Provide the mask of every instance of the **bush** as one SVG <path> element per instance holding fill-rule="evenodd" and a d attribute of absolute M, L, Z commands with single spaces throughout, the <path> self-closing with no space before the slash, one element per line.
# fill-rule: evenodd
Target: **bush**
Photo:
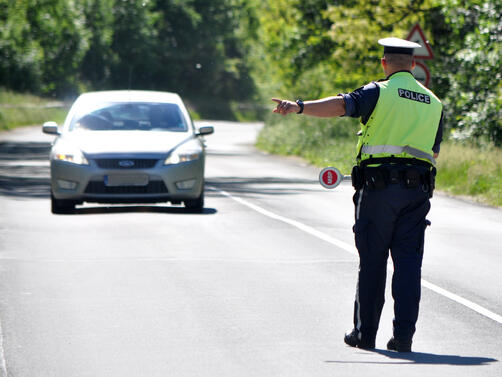
<path fill-rule="evenodd" d="M 298 155 L 305 158 L 311 163 L 320 166 L 332 165 L 338 168 L 345 174 L 349 174 L 355 162 L 356 146 L 357 141 L 356 132 L 358 128 L 357 123 L 354 119 L 347 118 L 329 119 L 312 118 L 300 116 L 296 117 L 291 115 L 285 117 L 275 114 L 268 116 L 266 124 L 258 136 L 257 146 L 269 152 L 284 155 Z"/>

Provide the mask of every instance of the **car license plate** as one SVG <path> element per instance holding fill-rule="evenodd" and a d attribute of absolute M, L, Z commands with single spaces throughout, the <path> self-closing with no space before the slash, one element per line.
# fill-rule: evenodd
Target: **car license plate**
<path fill-rule="evenodd" d="M 148 175 L 143 174 L 137 175 L 127 175 L 121 174 L 123 175 L 104 175 L 104 181 L 106 186 L 144 186 L 148 184 Z"/>

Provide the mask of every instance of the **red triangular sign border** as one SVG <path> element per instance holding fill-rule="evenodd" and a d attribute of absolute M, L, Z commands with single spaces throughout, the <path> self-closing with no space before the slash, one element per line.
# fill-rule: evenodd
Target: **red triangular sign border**
<path fill-rule="evenodd" d="M 431 47 L 418 23 L 414 25 L 414 26 L 409 33 L 406 39 L 407 40 L 411 40 L 412 35 L 417 31 L 419 34 L 421 39 L 420 44 L 424 47 L 425 47 L 428 52 L 428 55 L 415 55 L 413 56 L 417 59 L 429 60 L 434 59 L 434 55 L 432 51 Z"/>

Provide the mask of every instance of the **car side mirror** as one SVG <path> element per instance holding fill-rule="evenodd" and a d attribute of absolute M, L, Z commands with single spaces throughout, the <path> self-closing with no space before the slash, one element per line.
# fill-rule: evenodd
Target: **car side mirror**
<path fill-rule="evenodd" d="M 208 135 L 214 133 L 214 127 L 212 126 L 203 126 L 199 128 L 197 133 L 196 134 L 197 136 Z"/>
<path fill-rule="evenodd" d="M 42 129 L 43 133 L 54 135 L 59 135 L 58 126 L 56 122 L 52 121 L 48 121 L 43 124 Z"/>

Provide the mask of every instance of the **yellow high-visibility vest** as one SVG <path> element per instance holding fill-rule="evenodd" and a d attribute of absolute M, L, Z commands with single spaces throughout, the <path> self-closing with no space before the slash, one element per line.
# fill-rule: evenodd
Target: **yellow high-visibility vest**
<path fill-rule="evenodd" d="M 432 150 L 440 121 L 442 110 L 442 105 L 439 99 L 428 89 L 416 80 L 410 72 L 403 71 L 392 74 L 388 80 L 377 82 L 380 90 L 378 100 L 372 114 L 365 125 L 363 124 L 357 147 L 358 157 L 359 162 L 371 158 L 390 157 L 415 158 L 435 164 Z"/>

